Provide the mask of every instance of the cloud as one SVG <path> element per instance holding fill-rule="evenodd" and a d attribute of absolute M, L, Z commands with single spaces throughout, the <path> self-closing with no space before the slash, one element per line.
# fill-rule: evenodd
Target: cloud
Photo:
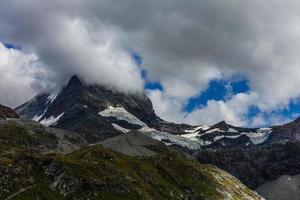
<path fill-rule="evenodd" d="M 249 124 L 249 120 L 246 116 L 250 107 L 254 105 L 257 99 L 257 95 L 254 93 L 240 93 L 235 95 L 230 99 L 226 101 L 221 100 L 219 101 L 212 100 L 208 102 L 206 107 L 197 109 L 186 115 L 185 120 L 190 122 L 196 124 L 200 121 L 206 124 L 210 124 L 211 125 L 219 121 L 225 120 L 228 123 L 239 126 L 245 126 Z"/>
<path fill-rule="evenodd" d="M 214 0 L 194 1 L 166 0 L 162 1 L 158 0 L 147 1 L 133 0 L 112 1 L 108 0 L 81 0 L 60 1 L 24 0 L 21 5 L 17 0 L 0 2 L 0 40 L 14 42 L 22 47 L 24 51 L 36 54 L 39 58 L 55 75 L 53 81 L 63 84 L 71 74 L 76 73 L 88 81 L 106 85 L 127 92 L 137 92 L 142 90 L 143 83 L 138 67 L 132 62 L 128 52 L 133 51 L 139 53 L 143 59 L 142 67 L 148 71 L 149 79 L 155 82 L 160 82 L 164 88 L 163 92 L 154 92 L 150 95 L 159 113 L 164 113 L 169 116 L 177 115 L 176 119 L 181 119 L 182 111 L 185 102 L 190 98 L 198 95 L 206 89 L 211 80 L 220 79 L 229 79 L 235 74 L 241 74 L 247 78 L 252 94 L 256 95 L 255 104 L 264 112 L 269 112 L 286 107 L 290 101 L 300 96 L 300 69 L 299 65 L 300 59 L 298 55 L 300 48 L 300 2 L 292 0 L 282 1 L 278 0 L 264 1 L 259 0 L 247 1 L 230 0 L 226 1 Z M 199 108 L 190 119 L 192 121 L 205 122 L 206 118 L 201 116 L 206 110 L 222 117 L 240 124 L 246 123 L 242 111 L 232 108 L 229 100 L 222 101 L 211 101 L 207 108 Z M 171 105 L 176 105 L 176 110 L 165 109 Z M 232 96 L 232 100 L 239 97 Z"/>
<path fill-rule="evenodd" d="M 39 80 L 50 76 L 48 70 L 42 66 L 38 59 L 37 55 L 33 54 L 27 54 L 15 49 L 7 49 L 1 42 L 0 45 L 0 95 L 0 104 L 11 106 L 19 105 L 24 102 L 24 99 L 30 99 L 36 92 L 52 86 L 44 81 Z"/>
<path fill-rule="evenodd" d="M 116 38 L 117 30 L 112 26 L 105 24 L 94 15 L 89 18 L 84 17 L 88 13 L 80 12 L 81 1 L 75 1 L 73 6 L 68 3 L 59 1 L 48 2 L 36 0 L 26 0 L 20 5 L 18 1 L 0 2 L 0 23 L 8 25 L 1 28 L 0 40 L 15 43 L 22 47 L 22 51 L 36 54 L 42 62 L 48 66 L 48 70 L 54 74 L 54 78 L 50 81 L 57 83 L 57 87 L 61 87 L 72 75 L 77 74 L 87 82 L 100 84 L 119 91 L 135 93 L 143 91 L 143 81 L 140 74 L 140 70 L 132 60 L 131 56 L 128 50 L 119 45 Z"/>

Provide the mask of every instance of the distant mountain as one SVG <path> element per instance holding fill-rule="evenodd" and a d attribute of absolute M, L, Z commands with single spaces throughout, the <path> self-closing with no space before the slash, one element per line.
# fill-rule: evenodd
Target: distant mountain
<path fill-rule="evenodd" d="M 1 105 L 0 106 L 0 119 L 3 118 L 1 119 L 12 118 L 19 118 L 18 114 L 12 109 L 8 107 Z"/>

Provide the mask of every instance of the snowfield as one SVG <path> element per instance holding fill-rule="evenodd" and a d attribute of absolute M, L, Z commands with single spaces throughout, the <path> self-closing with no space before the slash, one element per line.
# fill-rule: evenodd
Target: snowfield
<path fill-rule="evenodd" d="M 143 127 L 145 128 L 140 129 L 140 131 L 145 133 L 147 134 L 154 139 L 164 142 L 166 145 L 170 145 L 174 144 L 179 145 L 183 147 L 186 147 L 193 150 L 200 149 L 204 144 L 205 143 L 201 140 L 194 140 L 177 135 L 173 135 L 165 132 L 158 131 L 154 129 Z M 167 141 L 164 141 L 165 140 Z"/>
<path fill-rule="evenodd" d="M 126 121 L 131 124 L 138 125 L 142 126 L 143 127 L 147 125 L 144 123 L 136 117 L 130 113 L 124 108 L 120 106 L 116 107 L 110 106 L 108 108 L 100 112 L 99 111 L 99 115 L 103 116 L 104 117 L 113 117 L 119 120 L 123 120 Z"/>
<path fill-rule="evenodd" d="M 266 141 L 269 137 L 270 133 L 272 133 L 272 129 L 270 128 L 261 128 L 256 131 L 258 132 L 253 132 L 243 133 L 241 134 L 246 134 L 254 144 L 260 144 Z"/>
<path fill-rule="evenodd" d="M 268 139 L 269 135 L 273 130 L 269 128 L 263 128 L 259 129 L 255 132 L 243 132 L 239 133 L 239 131 L 231 127 L 227 132 L 218 128 L 210 129 L 210 127 L 205 125 L 197 126 L 191 129 L 186 129 L 182 135 L 175 135 L 165 132 L 159 131 L 153 128 L 149 128 L 146 124 L 130 113 L 122 106 L 118 106 L 114 107 L 110 105 L 108 108 L 98 113 L 104 117 L 113 117 L 119 120 L 123 120 L 128 122 L 128 123 L 141 126 L 140 131 L 147 134 L 151 137 L 155 139 L 163 142 L 167 145 L 172 145 L 174 144 L 194 150 L 199 149 L 203 146 L 207 146 L 212 144 L 217 141 L 224 138 L 235 139 L 243 135 L 247 135 L 253 144 L 259 144 L 264 142 Z M 112 124 L 116 130 L 118 130 L 124 133 L 128 133 L 130 130 L 123 127 L 117 124 Z M 211 133 L 215 133 L 220 134 L 216 136 L 211 140 L 204 140 L 200 137 Z M 229 133 L 228 135 L 225 133 Z"/>

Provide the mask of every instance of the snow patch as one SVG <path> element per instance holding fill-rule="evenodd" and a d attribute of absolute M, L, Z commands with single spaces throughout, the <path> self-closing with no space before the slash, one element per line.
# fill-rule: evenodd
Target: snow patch
<path fill-rule="evenodd" d="M 58 91 L 51 93 L 48 97 L 48 102 L 46 103 L 50 102 L 50 104 L 55 100 L 59 93 L 59 91 Z"/>
<path fill-rule="evenodd" d="M 213 140 L 215 143 L 218 139 L 219 140 L 223 138 L 235 139 L 241 136 L 242 135 L 218 135 L 220 136 L 216 136 Z"/>
<path fill-rule="evenodd" d="M 44 119 L 41 121 L 39 122 L 42 124 L 46 126 L 50 126 L 55 124 L 56 122 L 60 120 L 60 118 L 65 114 L 63 113 L 61 114 L 56 117 L 52 116 L 48 118 Z"/>
<path fill-rule="evenodd" d="M 204 141 L 204 146 L 211 145 L 213 143 L 210 141 Z"/>
<path fill-rule="evenodd" d="M 131 124 L 139 125 L 143 127 L 147 125 L 144 123 L 136 117 L 130 113 L 124 108 L 120 106 L 118 107 L 109 106 L 108 108 L 100 112 L 99 111 L 99 115 L 103 116 L 104 117 L 113 117 L 119 120 L 123 120 L 126 121 Z"/>
<path fill-rule="evenodd" d="M 272 131 L 272 129 L 270 128 L 261 128 L 256 131 L 258 132 L 248 132 L 242 133 L 240 134 L 244 134 L 248 136 L 253 143 L 257 145 L 258 144 L 260 144 L 264 142 L 268 139 L 270 134 Z"/>
<path fill-rule="evenodd" d="M 45 112 L 43 114 L 34 116 L 32 119 L 33 120 L 38 122 L 43 116 Z"/>
<path fill-rule="evenodd" d="M 178 136 L 182 136 L 181 137 L 196 141 L 198 141 L 198 138 L 197 138 L 199 135 L 200 134 L 196 132 L 194 133 L 180 135 Z"/>
<path fill-rule="evenodd" d="M 242 135 L 227 135 L 225 136 L 226 138 L 235 139 L 241 136 Z"/>
<path fill-rule="evenodd" d="M 184 147 L 186 147 L 193 150 L 200 149 L 203 144 L 204 146 L 204 142 L 201 140 L 192 140 L 188 138 L 184 138 L 184 137 L 178 135 L 174 135 L 164 132 L 158 131 L 154 129 L 147 127 L 145 127 L 139 130 L 147 134 L 154 139 L 164 142 L 167 145 L 175 144 Z M 166 140 L 168 141 L 163 141 Z"/>
<path fill-rule="evenodd" d="M 37 121 L 37 122 L 40 121 L 40 120 L 44 115 L 47 111 L 47 107 L 44 112 L 40 115 L 38 115 L 38 114 L 33 117 L 32 120 Z"/>
<path fill-rule="evenodd" d="M 210 128 L 209 126 L 203 125 L 202 126 L 198 126 L 192 129 L 188 129 L 183 131 L 186 133 L 192 133 L 196 132 L 200 130 L 204 130 L 204 131 Z"/>
<path fill-rule="evenodd" d="M 223 138 L 224 138 L 224 135 L 219 135 L 221 136 L 216 136 L 213 140 L 214 142 Z"/>
<path fill-rule="evenodd" d="M 233 128 L 229 128 L 228 132 L 234 133 L 238 133 L 238 131 L 237 130 Z"/>
<path fill-rule="evenodd" d="M 126 133 L 130 132 L 130 130 L 122 127 L 114 123 L 112 123 L 112 125 L 115 129 L 120 131 L 124 133 Z"/>
<path fill-rule="evenodd" d="M 212 129 L 210 130 L 205 132 L 205 134 L 217 132 L 226 132 L 218 128 L 214 128 L 216 129 Z"/>

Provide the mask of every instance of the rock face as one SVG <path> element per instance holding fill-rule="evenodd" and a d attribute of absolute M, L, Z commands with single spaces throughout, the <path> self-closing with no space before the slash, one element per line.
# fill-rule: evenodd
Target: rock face
<path fill-rule="evenodd" d="M 12 109 L 8 107 L 1 105 L 0 106 L 0 119 L 3 118 L 1 119 L 12 118 L 19 118 L 18 114 Z"/>
<path fill-rule="evenodd" d="M 196 158 L 202 163 L 206 163 L 213 164 L 230 173 L 236 177 L 240 180 L 245 184 L 251 188 L 256 188 L 261 185 L 265 183 L 275 179 L 283 175 L 288 174 L 293 175 L 300 174 L 300 142 L 294 141 L 295 142 L 279 143 L 270 145 L 266 145 L 244 149 L 240 148 L 220 149 L 211 149 L 203 150 L 196 155 Z"/>
<path fill-rule="evenodd" d="M 269 141 L 269 143 L 283 142 L 288 141 L 296 141 L 296 140 L 300 141 L 300 118 L 297 119 L 291 122 L 281 126 L 278 126 L 272 127 L 273 131 L 272 136 Z"/>
<path fill-rule="evenodd" d="M 258 190 L 257 191 L 267 199 L 286 200 L 299 200 L 300 194 L 300 175 L 294 176 L 289 176 L 285 175 L 280 177 L 275 180 L 265 184 L 256 189 Z"/>

